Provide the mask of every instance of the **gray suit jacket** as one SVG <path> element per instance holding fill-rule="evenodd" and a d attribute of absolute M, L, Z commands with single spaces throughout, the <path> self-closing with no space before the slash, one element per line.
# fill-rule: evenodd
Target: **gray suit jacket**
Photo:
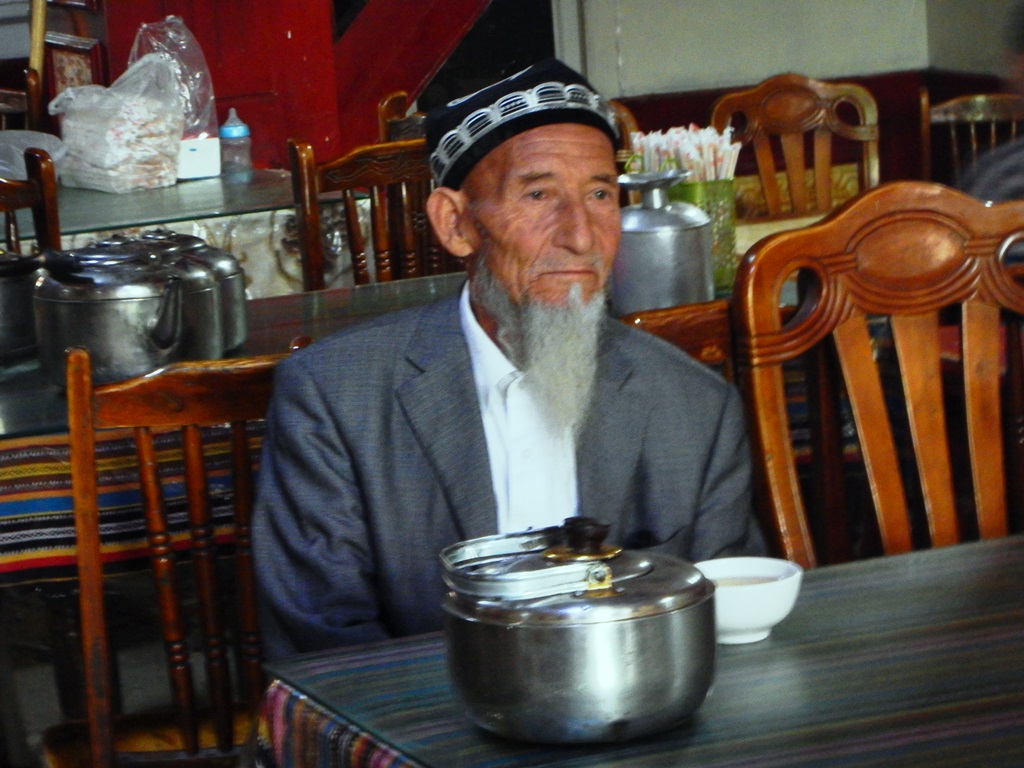
<path fill-rule="evenodd" d="M 456 298 L 390 315 L 328 337 L 298 352 L 279 367 L 267 425 L 253 535 L 267 657 L 440 629 L 443 588 L 438 552 L 457 541 L 496 533 L 496 510 L 483 427 Z M 762 553 L 765 546 L 750 513 L 750 464 L 739 393 L 714 373 L 665 342 L 610 319 L 603 330 L 595 400 L 578 447 L 579 511 L 613 524 L 611 538 L 632 547 L 657 547 L 694 561 L 729 553 Z"/>

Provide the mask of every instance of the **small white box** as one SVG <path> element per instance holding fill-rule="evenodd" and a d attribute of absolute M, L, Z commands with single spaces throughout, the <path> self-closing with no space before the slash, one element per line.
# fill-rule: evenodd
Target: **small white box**
<path fill-rule="evenodd" d="M 212 136 L 212 138 L 183 139 L 180 144 L 177 178 L 182 179 L 202 178 L 219 176 L 221 172 L 220 139 Z"/>

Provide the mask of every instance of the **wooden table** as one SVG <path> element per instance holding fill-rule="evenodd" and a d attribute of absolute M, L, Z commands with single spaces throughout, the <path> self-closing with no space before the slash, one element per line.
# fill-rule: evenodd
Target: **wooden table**
<path fill-rule="evenodd" d="M 807 571 L 797 606 L 766 641 L 744 646 L 720 646 L 715 683 L 708 699 L 688 725 L 651 738 L 618 745 L 558 747 L 519 744 L 492 737 L 468 723 L 451 696 L 440 637 L 435 635 L 294 658 L 267 665 L 273 679 L 261 713 L 261 765 L 313 765 L 331 751 L 345 767 L 378 765 L 465 768 L 484 766 L 588 766 L 641 768 L 659 766 L 1024 766 L 1024 537 L 1017 536 Z"/>

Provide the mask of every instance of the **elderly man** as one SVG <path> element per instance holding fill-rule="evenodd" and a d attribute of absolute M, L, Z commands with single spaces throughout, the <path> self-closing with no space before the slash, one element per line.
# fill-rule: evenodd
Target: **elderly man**
<path fill-rule="evenodd" d="M 469 280 L 460 297 L 390 315 L 335 335 L 294 354 L 279 370 L 268 425 L 254 533 L 264 632 L 268 656 L 435 630 L 441 626 L 439 550 L 462 539 L 552 525 L 579 512 L 612 524 L 611 538 L 629 547 L 656 547 L 692 560 L 764 550 L 751 515 L 749 457 L 739 397 L 723 380 L 672 346 L 606 317 L 604 293 L 620 236 L 613 116 L 581 76 L 553 59 L 430 113 L 426 129 L 437 188 L 428 201 L 429 218 L 445 248 L 466 261 Z"/>

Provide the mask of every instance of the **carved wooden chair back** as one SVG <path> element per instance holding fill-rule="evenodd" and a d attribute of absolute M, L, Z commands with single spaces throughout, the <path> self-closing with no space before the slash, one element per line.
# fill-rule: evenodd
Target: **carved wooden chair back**
<path fill-rule="evenodd" d="M 860 191 L 877 186 L 879 178 L 877 105 L 869 90 L 852 83 L 828 83 L 791 73 L 771 77 L 753 88 L 721 96 L 712 107 L 711 123 L 719 132 L 732 125 L 736 131 L 733 138 L 753 147 L 767 211 L 770 216 L 791 215 L 798 216 L 830 211 L 834 206 L 832 189 L 833 141 L 839 139 L 859 143 L 858 180 Z M 780 157 L 788 188 L 788 195 L 784 198 L 778 178 Z M 809 142 L 812 155 L 811 194 L 808 187 L 807 146 Z"/>
<path fill-rule="evenodd" d="M 22 253 L 16 215 L 18 209 L 31 209 L 37 244 L 41 248 L 60 248 L 60 228 L 57 198 L 57 181 L 53 162 L 45 151 L 37 149 L 28 149 L 25 153 L 27 180 L 14 180 L 0 179 L 0 209 L 4 214 L 4 241 L 6 250 L 15 253 Z"/>
<path fill-rule="evenodd" d="M 616 150 L 616 165 L 619 172 L 624 172 L 633 153 L 632 148 L 632 134 L 640 131 L 639 125 L 632 111 L 622 102 L 615 100 L 609 100 L 608 104 L 613 111 L 619 133 L 619 144 Z M 641 203 L 641 193 L 636 190 L 622 192 L 621 200 L 623 204 L 635 205 Z"/>
<path fill-rule="evenodd" d="M 636 312 L 620 317 L 621 322 L 640 328 L 676 345 L 701 362 L 718 371 L 729 381 L 734 381 L 734 353 L 730 310 L 728 300 L 715 300 Z"/>
<path fill-rule="evenodd" d="M 316 290 L 325 287 L 326 250 L 321 225 L 321 203 L 324 196 L 339 195 L 343 206 L 348 248 L 351 254 L 354 281 L 356 285 L 462 270 L 462 262 L 449 256 L 438 243 L 427 220 L 425 206 L 432 184 L 425 139 L 413 139 L 362 146 L 337 159 L 317 164 L 311 145 L 293 140 L 289 140 L 298 233 L 305 290 Z M 366 200 L 369 206 L 369 245 L 360 225 L 359 200 Z"/>
<path fill-rule="evenodd" d="M 1020 505 L 1009 477 L 1022 474 L 1019 451 L 1004 451 L 1003 428 L 1019 429 L 1020 349 L 1017 320 L 1024 311 L 1024 290 L 1001 259 L 1009 244 L 1024 236 L 1024 202 L 990 207 L 951 188 L 926 182 L 894 182 L 866 192 L 815 226 L 770 236 L 751 248 L 741 264 L 733 297 L 738 373 L 751 417 L 760 508 L 767 510 L 784 556 L 810 567 L 818 562 L 809 518 L 820 512 L 809 506 L 798 477 L 798 463 L 789 435 L 784 365 L 825 344 L 839 364 L 833 371 L 843 393 L 836 408 L 848 408 L 855 453 L 859 455 L 884 554 L 903 552 L 915 547 L 948 545 L 966 538 L 1006 535 L 1009 509 Z M 788 320 L 779 313 L 782 285 L 795 274 L 806 283 L 802 303 Z"/>
<path fill-rule="evenodd" d="M 922 176 L 925 180 L 932 180 L 935 168 L 933 126 L 945 126 L 945 135 L 942 140 L 943 149 L 949 152 L 948 160 L 951 176 L 948 180 L 954 185 L 959 182 L 963 174 L 983 153 L 1024 134 L 1024 96 L 1011 93 L 994 93 L 965 95 L 932 105 L 928 89 L 923 86 L 919 92 L 921 120 Z"/>
<path fill-rule="evenodd" d="M 632 155 L 632 145 L 631 134 L 639 132 L 639 125 L 632 111 L 622 102 L 610 99 L 608 103 L 613 111 L 620 134 L 616 159 L 621 170 Z"/>
<path fill-rule="evenodd" d="M 84 349 L 72 349 L 67 355 L 67 395 L 87 713 L 87 735 L 79 724 L 58 725 L 44 735 L 44 747 L 51 766 L 88 765 L 97 768 L 131 762 L 133 751 L 139 762 L 159 760 L 161 765 L 181 760 L 190 765 L 226 765 L 236 758 L 264 686 L 251 557 L 250 522 L 253 499 L 254 421 L 262 420 L 269 402 L 275 365 L 283 355 L 174 364 L 145 376 L 93 388 L 89 355 Z M 99 461 L 94 450 L 97 430 L 133 429 L 151 568 L 153 572 L 171 690 L 171 712 L 115 718 L 109 631 L 104 612 L 104 581 L 97 493 Z M 187 531 L 181 531 L 168 519 L 169 495 L 167 485 L 182 481 L 158 472 L 158 452 L 181 450 L 184 480 Z M 220 497 L 207 486 L 212 475 L 229 473 L 231 500 L 222 514 L 212 502 Z M 193 678 L 192 653 L 205 658 L 205 703 L 199 703 L 201 686 Z M 177 561 L 185 551 L 191 563 L 193 589 L 188 591 Z M 225 566 L 233 566 L 234 592 L 224 588 Z M 193 593 L 194 624 L 182 600 Z M 217 453 L 218 462 L 213 470 L 205 453 Z"/>
<path fill-rule="evenodd" d="M 425 137 L 425 113 L 420 111 L 409 113 L 410 106 L 407 92 L 400 90 L 391 93 L 382 98 L 378 105 L 378 123 L 379 127 L 378 140 L 382 142 L 421 138 Z"/>

